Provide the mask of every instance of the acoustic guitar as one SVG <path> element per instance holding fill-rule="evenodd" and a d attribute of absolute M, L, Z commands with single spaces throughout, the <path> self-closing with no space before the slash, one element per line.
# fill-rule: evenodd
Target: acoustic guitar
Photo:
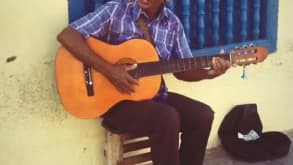
<path fill-rule="evenodd" d="M 213 56 L 218 56 L 226 59 L 230 61 L 232 65 L 242 65 L 255 64 L 264 60 L 267 56 L 268 52 L 265 48 L 255 46 L 234 50 L 226 54 L 197 57 L 185 59 L 176 59 L 168 61 L 159 61 L 159 58 L 155 49 L 149 42 L 141 39 L 135 39 L 129 40 L 118 45 L 112 45 L 90 37 L 87 39 L 87 43 L 92 50 L 97 54 L 101 55 L 108 62 L 112 64 L 120 63 L 123 64 L 137 64 L 137 68 L 128 72 L 133 76 L 138 79 L 139 85 L 135 87 L 135 92 L 130 95 L 120 93 L 111 83 L 107 78 L 97 71 L 85 65 L 73 56 L 69 51 L 62 47 L 58 50 L 55 61 L 55 75 L 58 92 L 62 103 L 67 111 L 80 118 L 95 118 L 100 116 L 109 110 L 115 104 L 123 100 L 129 100 L 136 101 L 153 98 L 158 91 L 161 83 L 161 74 L 168 73 L 186 71 L 201 68 L 211 67 L 212 65 L 211 60 Z"/>

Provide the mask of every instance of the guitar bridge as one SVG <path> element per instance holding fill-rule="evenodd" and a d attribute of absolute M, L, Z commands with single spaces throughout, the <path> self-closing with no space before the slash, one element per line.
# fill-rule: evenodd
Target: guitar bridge
<path fill-rule="evenodd" d="M 90 67 L 84 64 L 84 71 L 85 83 L 87 91 L 87 95 L 90 96 L 94 96 L 94 89 L 93 85 L 92 72 Z"/>

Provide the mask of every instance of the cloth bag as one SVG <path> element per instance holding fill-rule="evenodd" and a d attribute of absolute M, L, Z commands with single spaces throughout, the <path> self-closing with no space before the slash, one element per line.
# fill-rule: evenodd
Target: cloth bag
<path fill-rule="evenodd" d="M 245 104 L 243 105 L 238 105 L 232 108 L 232 109 L 224 118 L 222 122 L 218 131 L 219 137 L 224 148 L 232 155 L 240 159 L 248 161 L 256 161 L 269 160 L 281 157 L 288 154 L 290 147 L 291 142 L 289 137 L 285 134 L 281 132 L 274 131 L 266 132 L 262 133 L 263 126 L 261 120 L 257 111 L 257 104 Z"/>

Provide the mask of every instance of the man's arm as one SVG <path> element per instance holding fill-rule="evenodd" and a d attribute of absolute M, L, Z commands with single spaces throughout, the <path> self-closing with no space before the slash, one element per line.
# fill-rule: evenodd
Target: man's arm
<path fill-rule="evenodd" d="M 99 72 L 100 72 L 111 81 L 114 86 L 121 92 L 130 94 L 134 91 L 134 87 L 138 82 L 128 74 L 127 69 L 125 66 L 121 65 L 114 65 L 110 64 L 104 60 L 104 59 L 97 55 L 90 49 L 85 40 L 83 36 L 77 31 L 70 27 L 66 27 L 57 37 L 58 41 L 73 55 L 81 61 L 87 65 L 90 66 Z"/>
<path fill-rule="evenodd" d="M 212 68 L 210 69 L 199 69 L 191 71 L 180 72 L 178 73 L 174 73 L 174 75 L 177 79 L 187 81 L 197 81 L 205 79 L 211 79 L 219 76 L 225 73 L 230 67 L 231 66 L 229 62 L 220 58 L 216 57 L 215 56 L 212 60 Z"/>
<path fill-rule="evenodd" d="M 177 79 L 187 81 L 197 81 L 205 79 L 211 79 L 216 77 L 225 73 L 228 68 L 230 67 L 230 63 L 227 61 L 218 57 L 213 57 L 212 60 L 212 65 L 211 69 L 198 69 L 191 71 L 187 71 L 176 73 L 174 73 L 174 75 Z M 189 46 L 183 29 L 183 25 L 179 22 L 178 23 L 175 42 L 174 46 L 174 50 L 171 54 L 175 55 L 175 58 L 189 58 L 193 57 L 192 53 Z M 220 50 L 220 54 L 224 53 L 224 50 Z"/>
<path fill-rule="evenodd" d="M 57 37 L 58 41 L 73 55 L 81 61 L 85 63 L 87 65 L 92 67 L 96 70 L 102 73 L 107 75 L 108 74 L 111 67 L 107 62 L 100 57 L 95 54 L 88 46 L 83 36 L 78 32 L 72 28 L 70 27 L 66 27 Z"/>

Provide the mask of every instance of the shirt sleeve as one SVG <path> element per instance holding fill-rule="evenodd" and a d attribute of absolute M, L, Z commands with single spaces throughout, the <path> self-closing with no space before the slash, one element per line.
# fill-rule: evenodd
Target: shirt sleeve
<path fill-rule="evenodd" d="M 111 17 L 115 12 L 119 6 L 114 3 L 109 2 L 102 6 L 98 8 L 94 11 L 73 22 L 69 25 L 71 27 L 79 32 L 86 38 L 92 35 L 98 38 L 102 38 L 106 36 L 108 31 L 111 18 Z"/>
<path fill-rule="evenodd" d="M 173 52 L 172 51 L 173 58 L 181 59 L 185 58 L 189 58 L 193 57 L 192 53 L 189 46 L 188 42 L 186 38 L 186 36 L 184 32 L 183 26 L 180 22 L 179 24 L 178 22 L 177 31 L 175 35 L 175 38 Z"/>

